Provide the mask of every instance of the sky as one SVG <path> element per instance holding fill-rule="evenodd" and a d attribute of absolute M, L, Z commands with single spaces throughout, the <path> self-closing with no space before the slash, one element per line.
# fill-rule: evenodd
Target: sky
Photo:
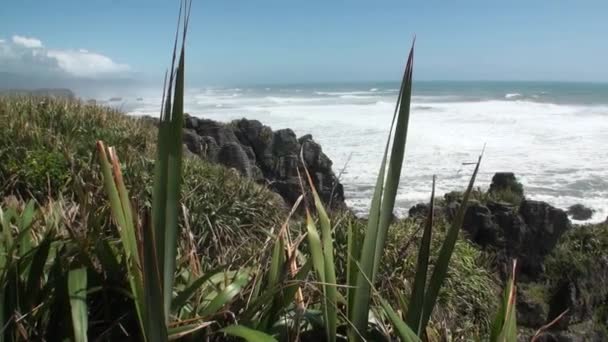
<path fill-rule="evenodd" d="M 187 77 L 192 84 L 205 85 L 381 81 L 398 80 L 412 39 L 416 35 L 415 78 L 419 80 L 523 80 L 608 82 L 608 46 L 607 1 L 527 0 L 394 1 L 248 0 L 194 0 L 187 49 Z M 161 78 L 169 62 L 178 9 L 178 0 L 3 0 L 0 16 L 0 73 L 10 73 L 12 78 L 112 82 L 152 82 Z"/>

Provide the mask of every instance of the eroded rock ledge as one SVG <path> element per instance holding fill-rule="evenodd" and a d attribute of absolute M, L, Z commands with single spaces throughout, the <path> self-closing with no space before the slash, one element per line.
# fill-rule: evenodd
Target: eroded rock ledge
<path fill-rule="evenodd" d="M 521 340 L 528 340 L 538 328 L 552 321 L 565 311 L 564 316 L 537 340 L 540 341 L 604 341 L 608 339 L 608 314 L 608 224 L 588 225 L 572 225 L 567 212 L 544 202 L 526 199 L 523 188 L 513 173 L 496 173 L 488 192 L 475 192 L 466 212 L 463 227 L 464 235 L 473 243 L 489 254 L 495 269 L 505 282 L 512 259 L 517 259 L 518 264 L 517 281 L 517 318 Z M 445 195 L 439 202 L 434 212 L 450 222 L 461 204 L 462 193 L 453 192 Z M 415 217 L 426 217 L 429 205 L 421 203 L 411 208 L 408 214 Z"/>
<path fill-rule="evenodd" d="M 327 206 L 333 209 L 345 209 L 343 187 L 333 171 L 331 161 L 309 134 L 297 138 L 295 133 L 289 128 L 274 131 L 257 120 L 239 119 L 226 124 L 207 119 L 186 115 L 185 120 L 183 141 L 188 151 L 202 158 L 237 170 L 243 175 L 261 183 L 265 183 L 282 197 L 289 206 L 293 205 L 302 192 L 298 172 L 305 178 L 302 160 L 300 158 L 300 151 L 320 197 Z"/>

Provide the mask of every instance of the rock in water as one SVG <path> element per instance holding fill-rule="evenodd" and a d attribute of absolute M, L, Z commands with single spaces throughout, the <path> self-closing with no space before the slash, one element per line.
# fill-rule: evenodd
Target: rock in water
<path fill-rule="evenodd" d="M 585 206 L 581 204 L 577 204 L 570 206 L 567 212 L 569 216 L 571 216 L 573 220 L 578 220 L 582 221 L 591 219 L 592 215 L 593 217 L 594 210 Z"/>
<path fill-rule="evenodd" d="M 185 115 L 184 143 L 190 151 L 202 158 L 236 169 L 242 174 L 258 182 L 264 182 L 273 190 L 282 196 L 288 205 L 293 205 L 301 193 L 301 188 L 298 174 L 305 175 L 303 165 L 300 159 L 301 150 L 304 161 L 319 195 L 323 201 L 333 209 L 345 208 L 343 187 L 332 170 L 332 161 L 324 154 L 320 145 L 314 141 L 311 135 L 307 135 L 297 138 L 292 129 L 283 129 L 275 131 L 256 120 L 239 119 L 227 124 Z"/>

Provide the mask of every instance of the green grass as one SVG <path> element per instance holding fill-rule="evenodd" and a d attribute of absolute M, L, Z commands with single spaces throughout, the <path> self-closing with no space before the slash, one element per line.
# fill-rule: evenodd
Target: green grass
<path fill-rule="evenodd" d="M 492 316 L 498 306 L 498 297 L 502 285 L 492 270 L 488 257 L 463 238 L 457 241 L 454 250 L 443 289 L 440 293 L 436 310 L 433 315 L 433 327 L 439 329 L 439 323 L 446 324 L 454 336 L 474 336 L 488 332 Z M 378 289 L 389 303 L 398 303 L 401 297 L 409 298 L 412 290 L 414 277 L 416 273 L 417 250 L 422 237 L 421 223 L 415 219 L 408 218 L 394 223 L 389 227 L 384 254 L 383 263 L 380 268 Z M 430 261 L 432 266 L 436 260 L 448 227 L 445 221 L 437 220 L 431 242 L 431 252 Z M 364 222 L 347 213 L 333 219 L 345 223 L 341 226 L 350 225 L 359 230 L 364 230 Z M 345 255 L 341 253 L 337 257 L 338 274 L 345 276 Z M 345 230 L 336 231 L 336 245 L 345 244 L 347 238 Z"/>
<path fill-rule="evenodd" d="M 152 179 L 156 141 L 156 126 L 148 119 L 132 118 L 112 109 L 70 101 L 21 97 L 0 97 L 0 184 L 0 197 L 15 196 L 24 200 L 33 199 L 45 204 L 49 198 L 60 198 L 93 208 L 98 216 L 106 221 L 109 213 L 95 154 L 95 141 L 102 140 L 109 146 L 115 146 L 121 162 L 126 185 L 135 204 L 142 207 L 151 207 Z M 265 231 L 281 220 L 283 215 L 278 197 L 273 193 L 222 167 L 209 164 L 197 158 L 184 159 L 182 193 L 184 206 L 188 209 L 187 222 L 181 217 L 181 223 L 189 226 L 208 263 L 208 256 L 217 256 L 215 263 L 222 264 L 252 257 L 251 253 L 221 253 L 252 239 L 260 240 L 266 238 Z M 105 222 L 104 227 L 109 230 L 109 222 Z"/>

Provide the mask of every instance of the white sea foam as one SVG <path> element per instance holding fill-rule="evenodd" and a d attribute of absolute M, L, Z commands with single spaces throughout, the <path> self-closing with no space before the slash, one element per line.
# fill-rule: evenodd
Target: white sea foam
<path fill-rule="evenodd" d="M 505 96 L 503 100 L 466 101 L 460 96 L 445 95 L 437 96 L 413 96 L 412 111 L 401 188 L 397 199 L 396 210 L 398 215 L 405 215 L 410 206 L 420 201 L 427 201 L 430 191 L 432 174 L 438 175 L 437 193 L 442 193 L 453 190 L 462 190 L 468 181 L 473 168 L 462 163 L 475 161 L 485 143 L 486 147 L 477 185 L 487 187 L 493 174 L 499 171 L 514 171 L 524 184 L 528 197 L 549 202 L 563 209 L 578 202 L 596 209 L 593 221 L 603 221 L 608 213 L 608 182 L 599 181 L 608 178 L 608 142 L 608 106 L 567 105 L 520 100 L 512 101 L 515 96 Z M 304 91 L 295 95 L 261 88 L 258 92 L 240 92 L 235 97 L 232 90 L 206 90 L 187 96 L 185 105 L 188 112 L 194 115 L 224 121 L 245 117 L 259 120 L 275 129 L 290 127 L 299 135 L 311 133 L 331 159 L 337 172 L 349 161 L 342 178 L 348 204 L 359 213 L 364 213 L 368 208 L 396 100 L 394 92 L 388 94 L 384 91 L 349 91 Z M 160 98 L 146 99 L 130 112 L 134 114 L 154 114 L 158 112 Z"/>
<path fill-rule="evenodd" d="M 511 99 L 518 98 L 522 97 L 522 94 L 518 93 L 508 93 L 505 95 L 505 99 Z"/>

